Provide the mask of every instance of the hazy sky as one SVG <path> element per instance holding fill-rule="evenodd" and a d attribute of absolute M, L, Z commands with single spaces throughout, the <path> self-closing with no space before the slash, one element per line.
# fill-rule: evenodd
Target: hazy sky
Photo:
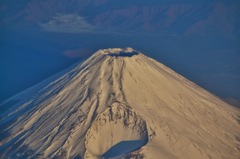
<path fill-rule="evenodd" d="M 229 97 L 240 99 L 240 70 L 240 2 L 236 0 L 226 1 L 222 0 L 202 1 L 197 0 L 171 1 L 164 0 L 160 1 L 154 0 L 135 0 L 131 1 L 127 0 L 116 1 L 104 0 L 46 0 L 42 1 L 32 0 L 23 0 L 19 2 L 3 0 L 0 3 L 0 102 L 1 101 L 33 85 L 76 62 L 85 59 L 98 49 L 112 47 L 130 47 L 143 52 L 148 56 L 152 57 L 166 65 L 208 90 L 222 97 Z"/>

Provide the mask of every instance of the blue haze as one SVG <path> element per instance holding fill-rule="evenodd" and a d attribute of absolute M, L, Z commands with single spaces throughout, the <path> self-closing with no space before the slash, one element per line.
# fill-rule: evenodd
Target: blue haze
<path fill-rule="evenodd" d="M 148 1 L 119 1 L 114 3 L 109 1 L 105 4 L 99 6 L 88 4 L 85 9 L 79 10 L 78 5 L 70 5 L 62 10 L 59 5 L 55 5 L 49 10 L 39 5 L 39 11 L 47 14 L 39 18 L 36 11 L 36 17 L 29 18 L 35 12 L 29 11 L 29 5 L 33 0 L 24 0 L 20 2 L 8 1 L 4 0 L 0 2 L 0 102 L 56 73 L 78 61 L 84 60 L 99 49 L 113 47 L 131 47 L 144 53 L 162 63 L 206 89 L 221 97 L 226 98 L 228 97 L 240 100 L 240 30 L 238 29 L 240 25 L 239 11 L 230 15 L 229 21 L 220 23 L 234 27 L 233 31 L 222 30 L 221 26 L 217 21 L 213 21 L 211 25 L 205 28 L 206 32 L 202 33 L 201 31 L 193 34 L 185 34 L 194 23 L 206 19 L 212 14 L 213 10 L 211 6 L 217 2 L 222 3 L 226 6 L 232 4 L 240 8 L 240 1 L 200 1 L 182 1 L 181 4 L 203 5 L 198 8 L 191 14 L 178 17 L 172 25 L 168 27 L 150 31 L 145 28 L 143 22 L 137 21 L 130 25 L 133 20 L 143 16 L 141 11 L 133 18 L 124 18 L 117 16 L 117 18 L 111 22 L 111 16 L 118 9 L 123 10 L 129 6 L 142 7 L 146 6 L 179 5 L 179 1 L 158 1 L 154 0 Z M 152 18 L 150 22 L 155 28 L 158 28 L 158 24 L 166 13 L 165 10 Z M 105 15 L 110 12 L 105 21 L 100 19 L 100 24 L 95 23 L 98 19 L 96 17 Z M 60 1 L 69 4 L 63 0 Z"/>

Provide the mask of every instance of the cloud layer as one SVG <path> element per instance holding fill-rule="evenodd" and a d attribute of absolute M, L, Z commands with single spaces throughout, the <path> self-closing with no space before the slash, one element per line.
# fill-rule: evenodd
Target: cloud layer
<path fill-rule="evenodd" d="M 90 32 L 94 31 L 95 27 L 87 22 L 85 18 L 80 16 L 77 14 L 57 14 L 56 16 L 52 17 L 49 21 L 45 23 L 41 23 L 40 25 L 44 30 L 52 32 L 56 32 L 71 33 L 81 33 Z"/>
<path fill-rule="evenodd" d="M 78 49 L 73 49 L 64 51 L 63 53 L 66 57 L 71 58 L 84 58 L 91 55 L 93 52 L 92 50 L 85 48 L 80 48 Z"/>

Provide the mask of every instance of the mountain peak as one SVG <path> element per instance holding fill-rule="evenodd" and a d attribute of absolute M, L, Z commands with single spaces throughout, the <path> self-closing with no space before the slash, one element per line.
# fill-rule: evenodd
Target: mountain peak
<path fill-rule="evenodd" d="M 135 55 L 137 55 L 140 53 L 132 48 L 128 47 L 126 48 L 112 48 L 100 50 L 101 53 L 109 56 L 113 56 L 118 57 L 118 56 L 123 57 L 131 57 Z"/>
<path fill-rule="evenodd" d="M 162 64 L 131 48 L 112 48 L 100 50 L 84 62 L 74 66 L 28 90 L 0 105 L 0 127 L 0 158 L 67 158 L 71 159 L 78 158 L 90 159 L 109 158 L 132 158 L 151 159 L 160 158 L 183 159 L 196 158 L 200 159 L 211 158 L 216 159 L 224 158 L 239 159 L 240 153 L 240 141 L 239 137 L 240 131 L 240 109 L 233 108 L 210 93 L 206 91 Z"/>

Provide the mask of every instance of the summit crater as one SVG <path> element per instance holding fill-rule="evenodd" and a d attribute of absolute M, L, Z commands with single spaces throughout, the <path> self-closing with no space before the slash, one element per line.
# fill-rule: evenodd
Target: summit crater
<path fill-rule="evenodd" d="M 132 48 L 128 47 L 126 48 L 112 48 L 100 50 L 101 53 L 109 56 L 116 57 L 132 57 L 132 56 L 140 54 L 140 53 Z"/>

